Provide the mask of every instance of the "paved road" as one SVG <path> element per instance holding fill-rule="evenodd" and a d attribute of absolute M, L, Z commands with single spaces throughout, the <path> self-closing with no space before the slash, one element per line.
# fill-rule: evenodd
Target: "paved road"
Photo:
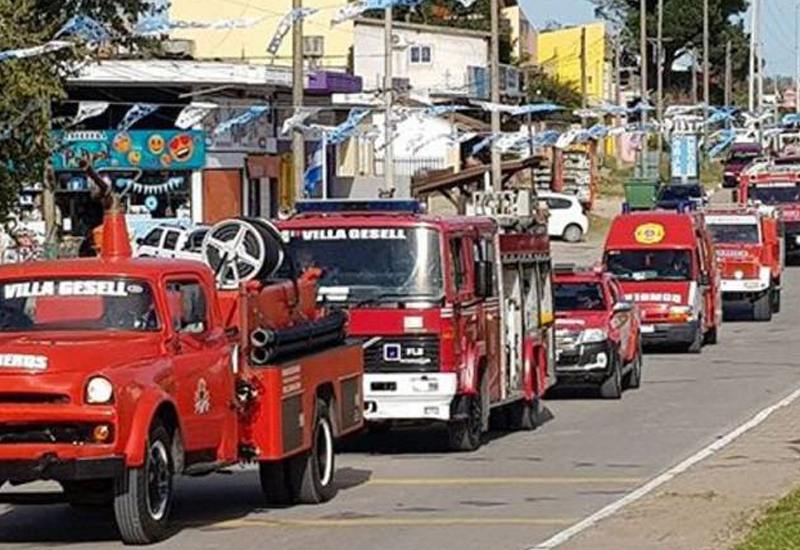
<path fill-rule="evenodd" d="M 463 455 L 445 453 L 442 432 L 407 433 L 357 442 L 355 449 L 340 457 L 338 468 L 344 486 L 335 500 L 323 506 L 265 510 L 260 499 L 256 472 L 249 470 L 180 481 L 176 507 L 178 533 L 157 548 L 202 550 L 206 549 L 359 550 L 520 550 L 532 546 L 621 496 L 800 386 L 800 343 L 796 329 L 800 322 L 800 268 L 787 273 L 784 311 L 771 324 L 731 323 L 726 325 L 720 345 L 704 350 L 703 355 L 651 355 L 646 358 L 644 384 L 640 391 L 626 393 L 620 402 L 603 402 L 587 392 L 575 392 L 547 401 L 553 419 L 533 433 L 495 433 L 479 452 Z M 81 514 L 61 505 L 48 507 L 0 507 L 0 548 L 35 548 L 55 544 L 77 549 L 121 548 L 108 512 Z"/>

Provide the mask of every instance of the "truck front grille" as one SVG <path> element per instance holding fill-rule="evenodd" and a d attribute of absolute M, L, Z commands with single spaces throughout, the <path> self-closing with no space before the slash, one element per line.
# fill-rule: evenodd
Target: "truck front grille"
<path fill-rule="evenodd" d="M 29 423 L 11 424 L 5 423 L 0 425 L 0 445 L 11 444 L 30 444 L 45 443 L 68 444 L 79 444 L 92 442 L 95 425 L 87 424 L 55 424 Z"/>
<path fill-rule="evenodd" d="M 438 335 L 425 335 L 423 336 L 398 336 L 379 338 L 366 347 L 364 356 L 366 373 L 411 373 L 436 372 L 440 371 L 440 347 Z"/>

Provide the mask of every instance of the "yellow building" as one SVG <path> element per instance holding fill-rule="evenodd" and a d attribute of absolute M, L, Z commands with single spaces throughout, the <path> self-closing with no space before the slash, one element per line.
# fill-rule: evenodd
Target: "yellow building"
<path fill-rule="evenodd" d="M 256 24 L 243 28 L 221 30 L 205 29 L 174 30 L 170 36 L 174 39 L 189 40 L 193 42 L 193 53 L 196 59 L 244 60 L 261 63 L 290 64 L 292 51 L 291 31 L 286 36 L 278 53 L 274 58 L 266 52 L 266 48 L 283 16 L 292 9 L 292 0 L 171 0 L 169 15 L 171 20 L 181 21 L 206 22 L 224 20 L 254 20 Z M 353 24 L 351 20 L 332 27 L 329 20 L 344 3 L 340 0 L 304 0 L 303 6 L 320 10 L 303 21 L 307 56 L 316 58 L 318 65 L 330 68 L 347 68 L 353 40 Z"/>
<path fill-rule="evenodd" d="M 536 50 L 537 44 L 536 31 L 521 6 L 515 5 L 503 9 L 503 17 L 508 21 L 511 31 L 512 54 L 516 60 L 520 61 L 522 65 L 534 64 L 536 61 Z"/>
<path fill-rule="evenodd" d="M 585 29 L 585 39 L 587 91 L 590 100 L 600 100 L 607 97 L 605 24 L 600 21 L 586 25 L 539 32 L 537 42 L 537 64 L 548 73 L 559 78 L 563 82 L 569 83 L 578 91 L 581 87 L 581 72 L 582 66 L 581 57 L 583 32 Z"/>

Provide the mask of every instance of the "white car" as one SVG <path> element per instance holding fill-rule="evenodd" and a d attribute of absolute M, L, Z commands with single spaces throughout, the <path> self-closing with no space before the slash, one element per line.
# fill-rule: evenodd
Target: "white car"
<path fill-rule="evenodd" d="M 137 239 L 137 246 L 136 255 L 140 257 L 152 257 L 203 261 L 202 252 L 203 239 L 210 228 L 206 226 L 198 226 L 191 228 L 187 228 L 176 225 L 162 224 L 151 229 L 144 237 Z"/>
<path fill-rule="evenodd" d="M 546 203 L 550 212 L 548 224 L 548 232 L 550 236 L 561 238 L 569 243 L 581 242 L 589 229 L 589 221 L 578 198 L 574 195 L 540 192 L 538 198 Z"/>

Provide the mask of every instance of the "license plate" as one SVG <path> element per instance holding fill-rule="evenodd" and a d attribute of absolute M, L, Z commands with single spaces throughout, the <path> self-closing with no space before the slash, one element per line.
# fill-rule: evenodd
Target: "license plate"
<path fill-rule="evenodd" d="M 641 332 L 644 334 L 651 334 L 655 332 L 655 326 L 653 325 L 642 325 L 641 328 Z"/>

